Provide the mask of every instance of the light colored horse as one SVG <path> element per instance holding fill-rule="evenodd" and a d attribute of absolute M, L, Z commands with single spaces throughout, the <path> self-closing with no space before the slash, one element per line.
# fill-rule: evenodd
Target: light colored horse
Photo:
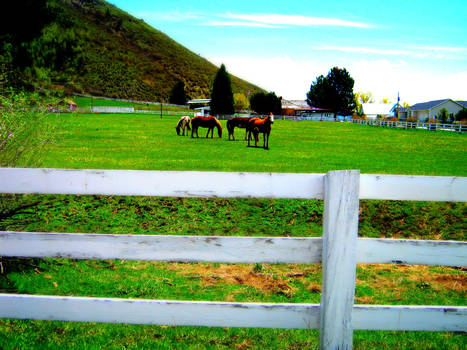
<path fill-rule="evenodd" d="M 188 131 L 191 130 L 190 123 L 191 125 L 191 120 L 189 116 L 182 116 L 178 122 L 177 126 L 175 127 L 177 132 L 177 135 L 180 135 L 180 130 L 182 130 L 182 136 L 185 136 L 185 128 L 187 128 L 187 131 L 186 136 L 189 136 Z"/>

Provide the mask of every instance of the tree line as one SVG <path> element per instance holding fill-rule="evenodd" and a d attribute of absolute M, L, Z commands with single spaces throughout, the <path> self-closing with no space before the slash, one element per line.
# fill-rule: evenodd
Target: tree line
<path fill-rule="evenodd" d="M 232 90 L 230 77 L 223 63 L 215 75 L 212 86 L 210 107 L 212 115 L 232 114 L 237 110 L 250 108 L 258 114 L 263 115 L 271 113 L 280 115 L 282 107 L 282 97 L 278 97 L 274 92 L 258 92 L 251 95 L 248 101 L 243 94 L 233 94 Z M 348 115 L 352 114 L 356 106 L 353 90 L 354 81 L 345 68 L 333 67 L 326 77 L 322 75 L 313 82 L 307 95 L 307 102 L 310 107 L 318 107 L 331 110 L 335 116 L 340 115 Z M 186 104 L 188 97 L 185 92 L 183 81 L 179 81 L 173 86 L 169 99 L 170 103 L 179 104 Z"/>

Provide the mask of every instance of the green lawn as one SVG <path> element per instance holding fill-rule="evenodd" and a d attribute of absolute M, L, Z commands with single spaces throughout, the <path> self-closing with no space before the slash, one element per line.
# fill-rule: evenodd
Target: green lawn
<path fill-rule="evenodd" d="M 243 129 L 236 129 L 237 141 L 229 141 L 224 121 L 220 121 L 224 128 L 223 138 L 205 139 L 193 139 L 189 137 L 177 137 L 175 130 L 178 117 L 150 115 L 93 114 L 61 114 L 53 117 L 58 125 L 56 132 L 57 142 L 48 148 L 42 167 L 71 168 L 130 169 L 230 171 L 269 172 L 310 172 L 319 173 L 342 169 L 359 169 L 362 173 L 467 176 L 467 151 L 466 135 L 448 132 L 434 132 L 418 130 L 400 130 L 331 122 L 300 122 L 276 120 L 270 137 L 270 150 L 247 148 L 243 139 L 244 133 Z M 200 136 L 205 136 L 205 129 L 200 129 Z"/>
<path fill-rule="evenodd" d="M 172 116 L 89 114 L 70 115 L 62 114 L 51 117 L 56 125 L 56 142 L 48 147 L 40 166 L 58 168 L 131 169 L 284 172 L 324 172 L 337 169 L 358 169 L 363 173 L 467 176 L 466 135 L 444 132 L 388 129 L 330 122 L 296 122 L 276 120 L 271 134 L 270 150 L 248 147 L 242 139 L 245 131 L 237 130 L 238 141 L 227 141 L 227 137 L 210 139 L 177 136 L 174 129 L 177 119 Z M 128 261 L 81 261 L 62 259 L 3 259 L 0 277 L 0 292 L 11 293 L 186 300 L 297 302 L 320 303 L 321 265 L 245 264 L 198 264 Z M 0 211 L 0 230 L 63 232 L 277 236 L 319 236 L 321 232 L 323 203 L 315 200 L 216 199 L 49 195 L 3 196 Z M 148 349 L 290 349 L 317 348 L 318 331 L 187 327 L 166 327 L 14 320 L 0 320 L 0 348 L 5 349 Z M 464 268 L 382 265 L 359 265 L 357 271 L 356 302 L 366 304 L 466 305 L 467 274 Z M 359 236 L 465 240 L 467 207 L 466 203 L 444 203 L 377 201 L 362 201 Z M 467 342 L 464 334 L 445 332 L 383 332 L 355 331 L 354 348 L 362 349 L 465 349 Z"/>

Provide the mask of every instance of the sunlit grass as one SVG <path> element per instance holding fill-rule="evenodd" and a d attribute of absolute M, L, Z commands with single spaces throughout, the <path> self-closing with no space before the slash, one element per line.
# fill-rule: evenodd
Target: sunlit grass
<path fill-rule="evenodd" d="M 223 138 L 206 139 L 177 136 L 174 128 L 177 120 L 175 116 L 103 114 L 63 114 L 52 117 L 57 126 L 56 141 L 47 150 L 42 163 L 35 166 L 63 168 L 292 172 L 322 173 L 338 169 L 358 169 L 363 173 L 467 176 L 466 136 L 454 133 L 388 129 L 330 122 L 297 122 L 277 120 L 273 126 L 269 150 L 245 146 L 244 130 L 236 130 L 237 141 L 228 141 L 225 128 Z M 194 264 L 128 261 L 82 261 L 59 259 L 3 259 L 0 277 L 0 292 L 16 293 L 151 299 L 320 303 L 321 265 L 222 264 Z M 29 195 L 19 196 L 21 205 L 0 217 L 0 230 L 132 234 L 174 234 L 299 237 L 321 235 L 323 202 L 316 200 L 209 199 L 103 196 Z M 146 326 L 40 321 L 0 320 L 0 349 L 96 349 L 100 348 L 113 349 L 287 349 L 318 348 L 318 331 L 295 330 Z M 356 303 L 368 304 L 465 305 L 467 278 L 465 270 L 456 268 L 382 265 L 359 265 L 357 270 Z M 465 219 L 467 208 L 463 203 L 445 203 L 362 201 L 358 235 L 369 237 L 391 237 L 465 240 Z M 355 331 L 354 349 L 465 349 L 465 335 L 448 332 L 379 332 Z"/>

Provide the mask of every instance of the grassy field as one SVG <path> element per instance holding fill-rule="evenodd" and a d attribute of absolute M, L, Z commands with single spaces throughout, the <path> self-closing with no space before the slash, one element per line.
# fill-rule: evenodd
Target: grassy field
<path fill-rule="evenodd" d="M 175 131 L 177 117 L 152 115 L 92 114 L 62 114 L 54 116 L 57 126 L 57 142 L 49 148 L 42 166 L 63 168 L 140 169 L 274 172 L 312 172 L 319 173 L 342 169 L 358 169 L 363 173 L 386 173 L 399 174 L 467 176 L 466 135 L 448 132 L 434 132 L 418 130 L 401 130 L 360 126 L 348 123 L 318 122 L 299 122 L 276 120 L 271 135 L 269 152 L 259 148 L 247 148 L 243 139 L 244 131 L 236 129 L 237 142 L 227 141 L 226 121 L 220 121 L 224 128 L 223 139 L 197 139 L 177 137 Z M 204 128 L 199 134 L 205 136 Z"/>
<path fill-rule="evenodd" d="M 242 139 L 243 129 L 236 132 L 239 141 L 227 141 L 227 137 L 210 139 L 175 136 L 176 118 L 170 116 L 85 114 L 75 115 L 53 115 L 57 129 L 56 142 L 49 147 L 40 165 L 44 167 L 72 168 L 295 172 L 324 172 L 337 169 L 358 169 L 365 173 L 467 176 L 466 136 L 453 133 L 389 129 L 359 126 L 345 123 L 275 121 L 270 141 L 270 150 L 248 147 Z M 321 265 L 245 264 L 193 264 L 128 261 L 80 261 L 61 259 L 3 259 L 0 277 L 0 292 L 33 294 L 188 300 L 295 302 L 320 303 Z M 3 202 L 15 204 L 0 211 L 0 230 L 117 233 L 276 236 L 319 236 L 321 232 L 323 203 L 316 200 L 215 199 L 159 198 L 107 196 L 27 195 L 2 198 Z M 317 348 L 318 331 L 185 327 L 164 327 L 12 320 L 0 320 L 0 349 L 70 348 L 93 349 L 101 348 L 114 349 L 176 348 L 189 349 L 290 349 Z M 359 265 L 357 271 L 356 303 L 372 304 L 466 305 L 467 274 L 464 268 L 384 265 Z M 467 207 L 464 203 L 443 203 L 376 201 L 362 201 L 359 236 L 465 240 Z M 464 334 L 445 332 L 377 332 L 355 331 L 354 342 L 355 349 L 465 349 L 467 342 Z"/>

